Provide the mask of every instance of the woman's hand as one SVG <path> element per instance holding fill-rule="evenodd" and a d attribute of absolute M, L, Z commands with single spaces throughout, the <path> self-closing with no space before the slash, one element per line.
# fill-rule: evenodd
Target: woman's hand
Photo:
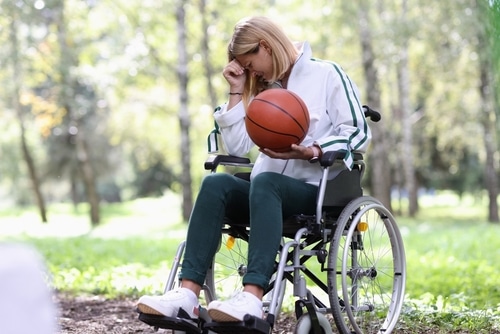
<path fill-rule="evenodd" d="M 243 66 L 235 59 L 227 64 L 223 70 L 222 74 L 229 84 L 230 88 L 230 92 L 235 93 L 242 93 L 244 86 L 246 78 L 246 72 Z"/>
<path fill-rule="evenodd" d="M 272 158 L 277 159 L 295 159 L 308 160 L 313 157 L 314 153 L 312 148 L 301 145 L 291 144 L 291 150 L 287 152 L 276 152 L 266 148 L 259 148 L 260 152 Z"/>

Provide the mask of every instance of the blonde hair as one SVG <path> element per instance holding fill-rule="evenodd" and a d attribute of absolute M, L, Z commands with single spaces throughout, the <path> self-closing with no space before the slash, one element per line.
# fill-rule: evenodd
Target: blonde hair
<path fill-rule="evenodd" d="M 233 35 L 228 47 L 228 60 L 231 61 L 238 56 L 255 53 L 259 51 L 261 41 L 266 41 L 271 50 L 273 72 L 270 82 L 266 82 L 260 78 L 247 75 L 243 95 L 243 100 L 246 106 L 250 97 L 256 95 L 267 87 L 271 83 L 283 77 L 287 71 L 294 63 L 299 53 L 290 39 L 279 26 L 267 17 L 256 16 L 240 20 L 235 26 Z"/>

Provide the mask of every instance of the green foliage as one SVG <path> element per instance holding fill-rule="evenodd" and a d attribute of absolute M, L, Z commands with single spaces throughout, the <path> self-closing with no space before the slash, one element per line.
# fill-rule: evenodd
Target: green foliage
<path fill-rule="evenodd" d="M 500 280 L 495 273 L 498 269 L 494 258 L 500 245 L 497 237 L 500 227 L 485 223 L 470 223 L 464 224 L 456 224 L 449 226 L 437 226 L 424 223 L 416 228 L 417 237 L 413 238 L 410 231 L 405 240 L 409 260 L 408 269 L 412 274 L 408 276 L 408 298 L 424 298 L 430 294 L 434 298 L 442 298 L 442 310 L 459 311 L 465 309 L 480 309 L 495 308 L 500 305 Z"/>
<path fill-rule="evenodd" d="M 492 46 L 493 55 L 492 56 L 494 72 L 494 79 L 496 83 L 496 92 L 497 118 L 497 123 L 499 114 L 498 110 L 500 107 L 500 42 L 500 1 L 496 0 L 488 1 L 492 5 L 489 9 L 489 21 L 492 26 L 490 34 L 490 39 Z"/>
<path fill-rule="evenodd" d="M 18 122 L 12 109 L 12 83 L 16 63 L 20 69 L 21 93 L 26 109 L 25 121 L 31 150 L 36 153 L 36 164 L 49 198 L 68 198 L 67 184 L 79 177 L 68 166 L 75 165 L 69 129 L 72 125 L 57 103 L 61 90 L 69 88 L 60 84 L 60 62 L 71 61 L 71 75 L 78 83 L 73 89 L 85 89 L 93 94 L 75 94 L 75 102 L 87 120 L 92 157 L 100 182 L 116 185 L 122 189 L 126 200 L 143 191 L 134 174 L 147 174 L 159 166 L 176 180 L 186 170 L 180 165 L 178 105 L 176 25 L 173 1 L 102 0 L 98 1 L 62 0 L 38 1 L 0 1 L 0 41 L 4 47 L 0 51 L 0 82 L 5 89 L 0 92 L 0 114 L 7 122 L 0 132 L 1 176 L 0 190 L 19 198 L 19 204 L 32 199 L 24 167 L 19 169 L 18 132 L 12 130 Z M 209 61 L 214 70 L 214 77 L 206 77 L 200 42 L 203 36 L 201 13 L 197 3 L 185 2 L 188 40 L 189 106 L 191 117 L 191 132 L 194 190 L 204 173 L 199 167 L 206 156 L 206 137 L 212 126 L 213 103 L 208 95 L 207 81 L 213 85 L 218 104 L 226 101 L 227 85 L 220 73 L 227 60 L 226 46 L 236 20 L 248 15 L 267 15 L 276 19 L 294 40 L 309 40 L 317 57 L 334 60 L 341 64 L 363 89 L 362 60 L 357 29 L 359 6 L 369 4 L 377 67 L 381 81 L 383 124 L 396 147 L 400 133 L 395 91 L 396 73 L 400 42 L 409 40 L 412 106 L 415 110 L 415 159 L 422 184 L 456 188 L 461 192 L 472 188 L 483 169 L 482 133 L 478 123 L 477 60 L 474 34 L 487 20 L 476 20 L 473 2 L 468 0 L 446 1 L 420 0 L 408 3 L 407 22 L 401 20 L 401 1 L 388 1 L 375 5 L 370 2 L 334 2 L 325 0 L 280 2 L 276 1 L 245 2 L 230 0 L 209 1 L 204 13 L 208 28 Z M 74 59 L 62 59 L 58 39 L 56 14 L 64 8 L 66 20 L 66 39 Z M 491 40 L 498 55 L 498 1 L 478 0 L 490 4 Z M 18 26 L 19 59 L 14 59 L 10 27 L 14 21 Z M 400 155 L 395 149 L 387 159 L 395 162 Z M 171 180 L 173 190 L 182 188 Z M 497 66 L 499 57 L 493 56 Z"/>
<path fill-rule="evenodd" d="M 500 231 L 500 226 L 486 223 L 486 211 L 483 207 L 481 198 L 468 196 L 462 198 L 449 194 L 442 194 L 421 199 L 422 210 L 415 219 L 399 218 L 405 244 L 408 271 L 405 306 L 400 326 L 410 333 L 420 333 L 432 326 L 438 333 L 447 333 L 460 330 L 472 333 L 489 333 L 499 330 L 500 316 L 500 279 L 496 273 L 498 269 L 497 265 L 498 249 L 500 249 L 500 240 L 496 237 Z"/>
<path fill-rule="evenodd" d="M 430 332 L 443 334 L 452 332 L 467 333 L 477 333 L 484 334 L 497 333 L 499 329 L 498 323 L 500 319 L 499 312 L 490 310 L 447 312 L 434 307 L 430 307 L 424 308 L 420 308 L 403 313 L 397 326 L 404 330 L 404 333 L 425 333 Z"/>
<path fill-rule="evenodd" d="M 170 167 L 164 165 L 162 156 L 157 156 L 158 161 L 155 164 L 147 166 L 145 170 L 141 169 L 139 161 L 135 161 L 134 166 L 136 178 L 134 184 L 136 190 L 136 197 L 162 196 L 166 189 L 172 189 L 172 185 L 176 180 Z"/>
<path fill-rule="evenodd" d="M 159 290 L 166 277 L 167 270 L 175 254 L 171 248 L 165 240 L 152 240 L 143 237 L 123 240 L 115 239 L 105 239 L 83 236 L 71 238 L 61 239 L 48 238 L 32 240 L 33 244 L 40 249 L 45 250 L 44 255 L 49 261 L 49 268 L 52 273 L 52 279 L 54 287 L 59 290 L 65 290 L 75 293 L 82 293 L 99 294 L 114 297 L 121 295 L 131 295 L 136 296 L 152 290 Z"/>

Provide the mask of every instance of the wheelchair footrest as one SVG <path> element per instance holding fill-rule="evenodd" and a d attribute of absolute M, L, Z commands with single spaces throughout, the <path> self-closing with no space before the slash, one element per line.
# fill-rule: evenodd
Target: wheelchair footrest
<path fill-rule="evenodd" d="M 168 329 L 186 332 L 188 334 L 199 334 L 203 332 L 199 327 L 197 320 L 193 320 L 177 317 L 169 317 L 158 315 L 147 314 L 143 313 L 139 313 L 139 320 L 140 320 L 149 325 L 157 328 Z"/>
<path fill-rule="evenodd" d="M 216 333 L 229 334 L 239 333 L 244 334 L 270 334 L 272 330 L 271 324 L 263 319 L 248 315 L 246 315 L 243 321 L 239 322 L 213 322 L 205 323 L 203 327 L 205 330 L 209 330 Z"/>

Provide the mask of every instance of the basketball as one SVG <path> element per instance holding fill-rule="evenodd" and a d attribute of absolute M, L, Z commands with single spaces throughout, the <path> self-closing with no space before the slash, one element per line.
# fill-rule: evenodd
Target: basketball
<path fill-rule="evenodd" d="M 277 152 L 285 152 L 290 151 L 291 144 L 300 144 L 305 137 L 308 131 L 310 122 L 308 109 L 300 97 L 296 94 L 286 89 L 282 89 L 276 88 L 263 91 L 252 100 L 247 108 L 245 122 L 247 132 L 254 143 L 261 148 L 267 148 Z"/>

